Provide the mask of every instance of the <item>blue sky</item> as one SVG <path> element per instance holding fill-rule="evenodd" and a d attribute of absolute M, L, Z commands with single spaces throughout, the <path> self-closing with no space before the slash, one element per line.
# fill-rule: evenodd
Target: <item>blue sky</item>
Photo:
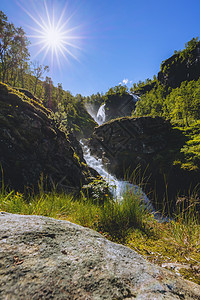
<path fill-rule="evenodd" d="M 31 37 L 33 35 L 41 35 L 34 30 L 41 29 L 36 21 L 41 22 L 42 18 L 47 25 L 47 15 L 45 9 L 44 0 L 0 0 L 0 8 L 16 26 L 22 26 L 31 41 L 30 51 L 31 59 L 50 66 L 50 71 L 47 75 L 52 77 L 54 84 L 62 83 L 64 89 L 69 90 L 74 94 L 90 95 L 99 92 L 105 92 L 111 87 L 117 85 L 125 79 L 129 80 L 127 84 L 130 88 L 132 83 L 150 78 L 159 71 L 161 62 L 171 56 L 175 50 L 183 49 L 185 44 L 194 37 L 200 36 L 200 20 L 199 16 L 200 6 L 200 0 L 150 0 L 79 0 L 46 0 L 51 22 L 53 11 L 55 16 L 55 24 L 63 13 L 62 23 L 69 20 L 62 30 L 72 30 L 68 33 L 71 37 L 70 42 L 74 46 L 66 46 L 72 55 L 65 52 L 66 59 L 59 53 L 60 67 L 54 54 L 53 61 L 49 52 L 44 59 L 44 51 L 37 55 L 42 45 L 33 46 L 40 39 Z"/>

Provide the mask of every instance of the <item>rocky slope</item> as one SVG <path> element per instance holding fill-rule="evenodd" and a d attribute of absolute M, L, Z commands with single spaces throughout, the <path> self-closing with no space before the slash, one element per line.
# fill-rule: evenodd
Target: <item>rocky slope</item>
<path fill-rule="evenodd" d="M 87 167 L 83 158 L 81 148 L 75 137 L 60 130 L 53 120 L 51 112 L 46 109 L 34 100 L 29 98 L 22 93 L 15 91 L 1 83 L 0 88 L 0 163 L 2 168 L 3 180 L 5 185 L 18 190 L 23 191 L 25 186 L 35 190 L 38 190 L 38 184 L 42 175 L 44 187 L 48 189 L 54 186 L 71 191 L 80 189 L 81 185 L 91 181 L 90 177 L 96 173 Z"/>
<path fill-rule="evenodd" d="M 90 141 L 90 146 L 92 153 L 102 159 L 107 165 L 108 170 L 114 174 L 119 178 L 124 178 L 127 170 L 130 176 L 134 170 L 136 170 L 134 175 L 136 183 L 143 183 L 143 188 L 148 194 L 151 199 L 156 199 L 158 203 L 162 203 L 164 199 L 175 199 L 178 193 L 185 195 L 197 185 L 200 179 L 199 172 L 193 171 L 187 171 L 180 168 L 180 166 L 174 164 L 175 159 L 180 156 L 180 150 L 184 142 L 184 136 L 178 131 L 172 128 L 169 122 L 165 121 L 159 117 L 141 117 L 139 118 L 123 118 L 114 120 L 106 123 L 96 128 Z"/>
<path fill-rule="evenodd" d="M 16 215 L 0 212 L 0 219 L 0 298 L 9 300 L 38 299 L 131 299 L 200 299 L 200 287 L 192 282 L 182 280 L 173 273 L 149 263 L 140 255 L 128 248 L 111 242 L 95 231 L 64 221 L 38 216 L 30 216 Z"/>
<path fill-rule="evenodd" d="M 181 52 L 180 53 L 176 53 L 168 59 L 163 62 L 161 66 L 161 70 L 158 74 L 158 80 L 163 84 L 170 87 L 175 88 L 179 86 L 180 86 L 181 82 L 188 80 L 189 81 L 193 80 L 197 80 L 200 76 L 200 42 L 196 43 L 195 43 L 191 47 L 191 49 L 188 47 Z M 191 42 L 188 43 L 191 44 Z"/>

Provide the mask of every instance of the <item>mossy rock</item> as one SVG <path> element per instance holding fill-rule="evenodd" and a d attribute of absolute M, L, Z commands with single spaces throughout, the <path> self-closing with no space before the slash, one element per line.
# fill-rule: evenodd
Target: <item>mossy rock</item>
<path fill-rule="evenodd" d="M 75 191 L 80 190 L 83 184 L 88 184 L 93 176 L 90 170 L 85 163 L 82 152 L 81 147 L 75 137 L 71 134 L 67 136 L 67 132 L 61 131 L 52 119 L 52 112 L 49 111 L 33 99 L 28 98 L 25 94 L 10 87 L 0 83 L 0 163 L 3 171 L 1 180 L 5 185 L 20 191 L 24 191 L 24 189 L 38 190 L 38 186 L 41 176 L 44 180 L 43 185 L 48 190 L 54 187 L 65 190 Z"/>

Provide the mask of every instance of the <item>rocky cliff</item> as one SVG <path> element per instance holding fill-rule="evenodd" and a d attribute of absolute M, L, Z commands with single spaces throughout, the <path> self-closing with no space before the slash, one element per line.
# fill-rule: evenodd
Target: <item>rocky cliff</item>
<path fill-rule="evenodd" d="M 143 183 L 143 187 L 151 199 L 156 199 L 157 203 L 163 203 L 164 199 L 175 199 L 178 193 L 181 195 L 187 195 L 189 190 L 196 186 L 200 179 L 199 172 L 183 170 L 179 166 L 174 164 L 175 160 L 181 155 L 180 150 L 184 143 L 185 138 L 180 131 L 172 128 L 169 122 L 165 121 L 159 117 L 142 117 L 138 118 L 123 118 L 114 120 L 106 123 L 96 128 L 90 141 L 91 152 L 100 158 L 106 163 L 107 169 L 120 178 L 124 178 L 127 173 L 130 175 L 134 172 L 135 183 Z"/>
<path fill-rule="evenodd" d="M 127 93 L 128 94 L 121 94 L 107 95 L 107 98 L 105 102 L 105 122 L 119 117 L 130 116 L 135 108 L 135 105 L 136 101 L 134 97 L 133 99 L 133 96 Z"/>
<path fill-rule="evenodd" d="M 180 53 L 176 53 L 168 59 L 163 62 L 161 66 L 161 70 L 158 74 L 158 80 L 163 84 L 170 87 L 175 88 L 179 86 L 180 86 L 181 82 L 186 81 L 197 80 L 200 76 L 200 42 L 195 42 L 191 45 L 192 40 L 191 42 L 190 40 L 188 47 L 181 52 Z"/>
<path fill-rule="evenodd" d="M 111 242 L 95 231 L 64 221 L 38 216 L 30 216 L 16 215 L 0 212 L 0 298 L 9 300 L 46 299 L 86 299 L 96 300 L 103 299 L 149 299 L 200 299 L 200 287 L 192 282 L 183 280 L 173 273 L 147 262 L 141 255 L 126 247 Z"/>
<path fill-rule="evenodd" d="M 54 186 L 71 191 L 80 189 L 81 185 L 91 181 L 91 176 L 96 173 L 88 168 L 83 158 L 81 147 L 75 137 L 71 134 L 60 130 L 54 121 L 51 112 L 46 109 L 34 100 L 29 98 L 24 94 L 16 91 L 1 83 L 0 88 L 0 162 L 2 170 L 1 175 L 5 185 L 18 190 L 23 191 L 25 187 L 36 190 L 38 189 L 38 184 L 42 177 L 43 184 L 45 189 L 49 189 Z"/>

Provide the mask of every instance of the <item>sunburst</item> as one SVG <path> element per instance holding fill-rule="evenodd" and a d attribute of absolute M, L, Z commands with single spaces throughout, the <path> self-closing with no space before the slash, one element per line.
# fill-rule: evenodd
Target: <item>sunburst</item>
<path fill-rule="evenodd" d="M 57 63 L 60 68 L 60 53 L 69 63 L 69 56 L 78 61 L 78 56 L 73 53 L 73 49 L 77 49 L 81 50 L 81 48 L 77 45 L 77 41 L 81 39 L 82 37 L 74 34 L 80 26 L 73 27 L 69 27 L 69 22 L 73 15 L 69 16 L 65 21 L 63 21 L 66 11 L 66 5 L 57 21 L 54 16 L 55 12 L 54 7 L 51 12 L 51 14 L 47 5 L 46 0 L 44 0 L 45 15 L 43 17 L 37 12 L 38 19 L 34 17 L 34 15 L 24 8 L 23 8 L 30 17 L 34 21 L 35 25 L 30 27 L 34 34 L 29 35 L 30 38 L 35 39 L 35 42 L 31 45 L 35 46 L 39 46 L 39 50 L 35 53 L 34 57 L 37 57 L 40 53 L 45 52 L 42 59 L 43 61 L 50 52 L 51 55 L 51 63 L 53 64 L 55 56 L 56 57 Z"/>

